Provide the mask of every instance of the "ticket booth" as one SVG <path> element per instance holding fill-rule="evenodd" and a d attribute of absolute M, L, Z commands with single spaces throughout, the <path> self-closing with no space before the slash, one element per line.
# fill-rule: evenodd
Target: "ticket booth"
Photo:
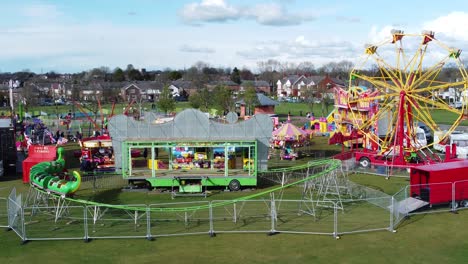
<path fill-rule="evenodd" d="M 48 146 L 40 145 L 31 145 L 28 150 L 28 157 L 24 160 L 22 165 L 23 167 L 23 182 L 28 184 L 30 180 L 30 176 L 29 174 L 32 167 L 33 166 L 41 162 L 52 161 L 56 159 L 56 147 L 53 145 L 46 145 Z"/>

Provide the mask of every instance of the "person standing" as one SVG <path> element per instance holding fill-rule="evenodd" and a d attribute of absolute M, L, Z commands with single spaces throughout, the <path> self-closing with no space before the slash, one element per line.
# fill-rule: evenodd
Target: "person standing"
<path fill-rule="evenodd" d="M 144 148 L 143 155 L 144 159 L 147 160 L 148 152 L 147 148 Z"/>

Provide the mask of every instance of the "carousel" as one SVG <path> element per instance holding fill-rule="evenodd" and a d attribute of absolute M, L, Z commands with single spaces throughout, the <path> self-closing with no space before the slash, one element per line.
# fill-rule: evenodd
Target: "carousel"
<path fill-rule="evenodd" d="M 310 139 L 310 134 L 298 127 L 291 123 L 290 117 L 289 116 L 287 122 L 272 132 L 272 136 L 271 147 L 282 150 L 280 155 L 281 159 L 287 159 L 294 160 L 298 157 L 298 153 L 294 149 L 308 144 Z"/>

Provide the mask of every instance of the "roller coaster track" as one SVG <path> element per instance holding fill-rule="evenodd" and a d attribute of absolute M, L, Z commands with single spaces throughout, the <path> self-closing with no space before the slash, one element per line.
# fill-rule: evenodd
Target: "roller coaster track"
<path fill-rule="evenodd" d="M 43 190 L 32 184 L 30 188 L 34 188 L 38 191 L 60 198 L 66 199 L 67 201 L 74 202 L 88 206 L 101 207 L 134 211 L 155 212 L 177 212 L 201 210 L 233 204 L 239 202 L 253 199 L 297 185 L 323 176 L 341 167 L 341 161 L 333 159 L 323 159 L 319 160 L 311 161 L 305 164 L 286 168 L 267 170 L 260 173 L 272 173 L 291 172 L 318 166 L 325 166 L 323 170 L 319 172 L 299 180 L 263 191 L 258 193 L 241 197 L 227 201 L 214 202 L 207 205 L 192 206 L 186 207 L 146 207 L 126 205 L 115 205 L 102 203 L 69 197 L 65 197 L 62 195 Z"/>

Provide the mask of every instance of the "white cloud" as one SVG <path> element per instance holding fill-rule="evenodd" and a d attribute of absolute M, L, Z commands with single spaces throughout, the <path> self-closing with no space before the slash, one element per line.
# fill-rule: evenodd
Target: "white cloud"
<path fill-rule="evenodd" d="M 214 53 L 215 51 L 215 49 L 204 47 L 200 47 L 189 45 L 186 44 L 186 45 L 181 46 L 180 51 L 184 52 L 197 53 Z"/>
<path fill-rule="evenodd" d="M 467 27 L 468 23 L 468 12 L 453 12 L 446 15 L 438 18 L 432 21 L 427 22 L 423 24 L 424 28 L 430 30 L 435 31 L 436 37 L 440 33 L 451 38 L 463 41 L 468 41 L 468 31 Z"/>
<path fill-rule="evenodd" d="M 229 5 L 224 2 L 224 0 L 204 0 L 199 3 L 192 3 L 185 6 L 183 8 L 180 12 L 180 16 L 188 23 L 211 22 L 224 22 L 230 20 L 235 20 L 239 19 L 240 11 L 235 7 Z"/>
<path fill-rule="evenodd" d="M 313 63 L 322 64 L 330 61 L 334 61 L 346 59 L 351 59 L 355 57 L 357 53 L 356 46 L 350 42 L 337 39 L 330 39 L 325 41 L 315 40 L 310 40 L 303 36 L 299 36 L 291 41 L 271 41 L 257 44 L 254 48 L 240 51 L 236 53 L 244 59 L 253 60 L 259 60 L 276 59 L 289 60 L 297 62 L 304 61 L 312 61 Z"/>
<path fill-rule="evenodd" d="M 285 6 L 277 3 L 260 4 L 248 7 L 246 6 L 235 6 L 227 4 L 225 0 L 204 0 L 199 3 L 191 3 L 184 6 L 180 12 L 180 15 L 186 23 L 194 25 L 200 25 L 201 23 L 216 22 L 224 22 L 243 19 L 253 19 L 259 24 L 271 26 L 285 26 L 298 25 L 314 19 L 315 17 L 309 13 L 289 12 Z"/>
<path fill-rule="evenodd" d="M 432 20 L 421 23 L 417 28 L 404 28 L 405 33 L 415 34 L 419 35 L 424 30 L 434 31 L 436 41 L 430 42 L 426 51 L 423 63 L 427 66 L 433 65 L 448 56 L 448 48 L 453 48 L 457 49 L 468 50 L 468 30 L 465 28 L 468 23 L 468 12 L 452 12 L 448 14 L 438 17 Z M 385 26 L 380 29 L 374 26 L 369 33 L 369 43 L 380 43 L 384 40 L 390 40 L 392 26 Z M 413 37 L 405 36 L 403 40 L 403 47 L 409 57 L 414 55 L 421 42 L 422 37 Z M 393 56 L 395 58 L 395 51 L 390 48 L 392 47 L 385 47 L 385 57 L 389 59 Z"/>
<path fill-rule="evenodd" d="M 312 15 L 308 14 L 293 13 L 289 13 L 285 7 L 275 3 L 271 3 L 269 4 L 260 4 L 248 9 L 244 12 L 247 17 L 255 19 L 259 24 L 274 26 L 283 26 L 298 25 L 316 18 Z"/>

